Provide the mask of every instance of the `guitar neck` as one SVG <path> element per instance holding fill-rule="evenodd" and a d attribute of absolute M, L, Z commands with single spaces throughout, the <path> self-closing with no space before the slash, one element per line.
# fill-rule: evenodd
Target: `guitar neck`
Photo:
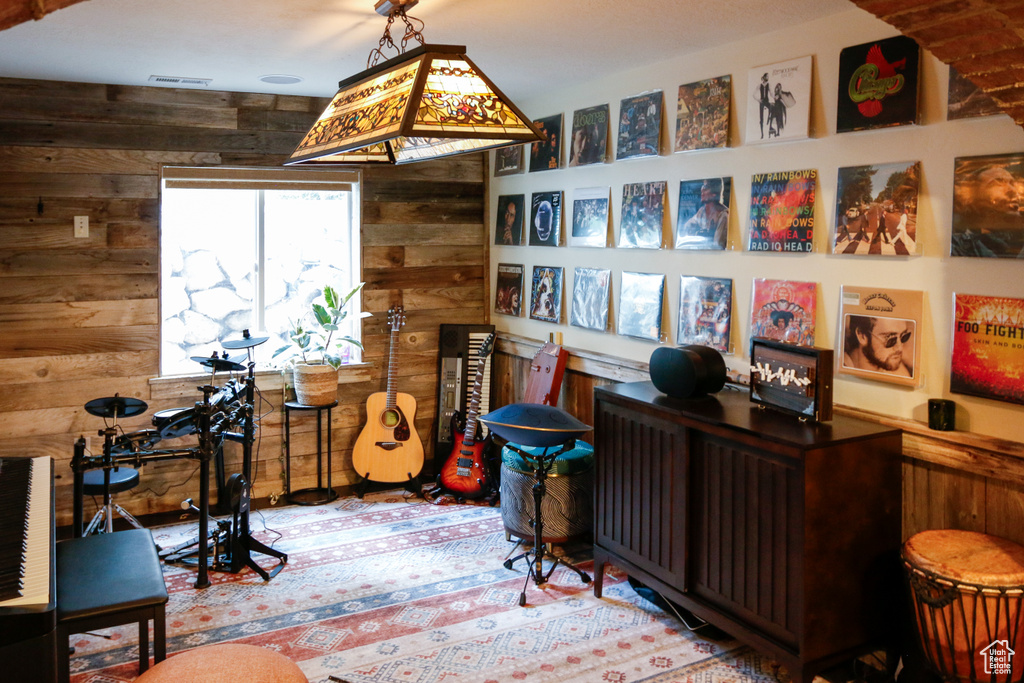
<path fill-rule="evenodd" d="M 387 391 L 386 407 L 390 410 L 396 407 L 397 384 L 396 379 L 397 371 L 395 359 L 398 339 L 398 325 L 392 327 L 391 333 L 388 368 Z"/>
<path fill-rule="evenodd" d="M 476 376 L 469 405 L 464 433 L 463 443 L 468 446 L 472 446 L 475 442 L 475 438 L 478 418 L 484 372 L 487 361 L 487 357 L 481 357 L 477 364 Z"/>

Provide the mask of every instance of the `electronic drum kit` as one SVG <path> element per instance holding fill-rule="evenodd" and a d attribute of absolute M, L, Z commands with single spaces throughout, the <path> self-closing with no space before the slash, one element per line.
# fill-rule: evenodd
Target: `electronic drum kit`
<path fill-rule="evenodd" d="M 87 470 L 103 468 L 106 473 L 120 466 L 140 466 L 146 462 L 174 458 L 194 459 L 200 462 L 200 494 L 198 508 L 189 498 L 181 507 L 199 513 L 199 534 L 195 539 L 160 552 L 165 561 L 194 565 L 198 567 L 197 588 L 209 586 L 208 570 L 238 572 L 247 566 L 267 580 L 276 575 L 287 561 L 286 554 L 268 547 L 251 537 L 249 529 L 249 496 L 256 417 L 254 411 L 255 390 L 253 348 L 267 341 L 269 336 L 252 336 L 244 329 L 241 338 L 222 342 L 223 354 L 190 357 L 211 372 L 210 382 L 198 388 L 204 397 L 192 407 L 171 408 L 154 413 L 151 420 L 153 428 L 124 433 L 118 426 L 118 420 L 143 414 L 149 406 L 140 399 L 117 395 L 91 400 L 85 404 L 86 413 L 104 419 L 105 428 L 98 433 L 104 438 L 102 454 L 86 454 L 84 437 L 77 440 L 71 465 L 75 475 L 74 532 L 76 537 L 82 534 L 83 473 Z M 223 444 L 225 440 L 241 442 L 243 455 L 242 472 L 233 474 L 224 482 Z M 218 505 L 227 508 L 232 517 L 222 521 L 210 517 L 210 460 L 215 460 L 217 481 Z M 183 448 L 157 449 L 161 441 L 178 439 L 197 436 L 197 445 Z M 281 561 L 267 571 L 250 558 L 253 552 L 277 558 Z M 242 379 L 232 378 L 219 387 L 215 386 L 216 375 L 223 372 L 248 374 Z M 105 487 L 104 504 L 110 504 L 109 482 Z M 245 351 L 231 357 L 228 351 Z M 211 520 L 217 529 L 210 533 Z"/>

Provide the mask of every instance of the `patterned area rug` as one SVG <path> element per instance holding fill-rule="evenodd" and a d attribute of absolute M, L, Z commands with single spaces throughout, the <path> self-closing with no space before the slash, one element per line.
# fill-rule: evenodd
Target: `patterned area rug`
<path fill-rule="evenodd" d="M 618 571 L 605 577 L 604 597 L 598 601 L 575 573 L 560 566 L 543 588 L 527 585 L 527 607 L 518 606 L 527 571 L 522 559 L 509 570 L 502 565 L 514 544 L 506 540 L 499 507 L 464 505 L 432 505 L 400 491 L 339 499 L 325 506 L 273 508 L 252 516 L 255 537 L 289 554 L 285 569 L 268 583 L 249 570 L 236 574 L 211 572 L 212 587 L 194 590 L 195 570 L 166 565 L 165 578 L 171 596 L 167 612 L 168 654 L 226 640 L 276 649 L 298 663 L 311 682 L 339 680 L 355 683 L 429 683 L 455 680 L 467 683 L 541 682 L 756 683 L 789 683 L 784 668 L 732 640 L 701 640 L 636 593 Z M 110 637 L 73 636 L 72 683 L 115 683 L 133 680 L 137 674 L 137 631 L 134 625 L 98 632 Z M 153 529 L 158 544 L 166 548 L 195 535 L 196 525 L 191 523 Z M 573 548 L 570 560 L 591 572 L 589 547 Z M 254 556 L 263 565 L 272 565 L 270 558 Z"/>

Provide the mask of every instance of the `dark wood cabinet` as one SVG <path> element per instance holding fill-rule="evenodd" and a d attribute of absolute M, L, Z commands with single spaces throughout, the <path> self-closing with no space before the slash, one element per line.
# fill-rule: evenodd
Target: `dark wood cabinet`
<path fill-rule="evenodd" d="M 841 415 L 826 423 L 802 422 L 795 417 L 751 404 L 747 391 L 725 390 L 712 396 L 683 400 L 663 396 L 649 381 L 595 388 L 595 594 L 600 598 L 604 564 L 613 564 L 731 635 L 778 659 L 797 683 L 810 681 L 815 673 L 873 647 L 892 644 L 898 608 L 901 507 L 901 431 Z"/>

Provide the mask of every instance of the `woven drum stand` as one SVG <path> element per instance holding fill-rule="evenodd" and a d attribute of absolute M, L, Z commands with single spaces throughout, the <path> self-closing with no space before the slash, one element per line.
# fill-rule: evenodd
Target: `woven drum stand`
<path fill-rule="evenodd" d="M 903 545 L 902 558 L 909 586 L 914 628 L 925 665 L 947 683 L 1018 683 L 1024 675 L 1024 547 L 1006 539 L 977 532 L 957 530 L 927 530 L 913 536 Z"/>

